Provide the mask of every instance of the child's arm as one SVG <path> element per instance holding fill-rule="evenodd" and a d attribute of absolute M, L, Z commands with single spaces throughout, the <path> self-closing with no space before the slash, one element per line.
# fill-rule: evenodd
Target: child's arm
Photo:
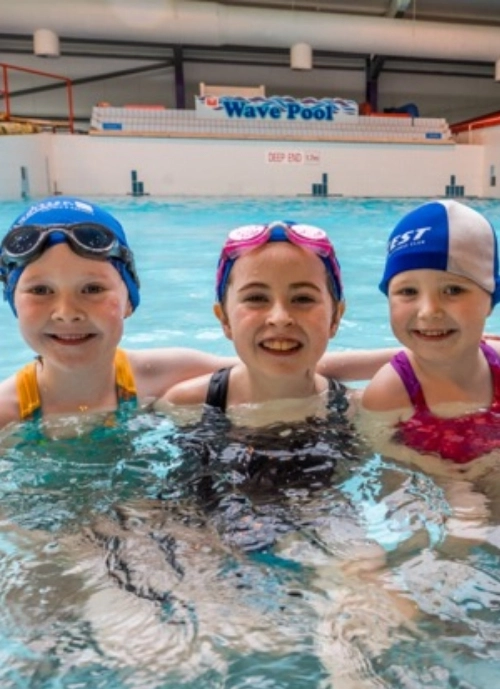
<path fill-rule="evenodd" d="M 383 349 L 363 350 L 355 350 L 340 352 L 328 352 L 324 354 L 319 363 L 317 368 L 317 372 L 326 377 L 333 378 L 344 381 L 364 380 L 368 380 L 399 351 L 399 348 L 381 348 Z"/>
<path fill-rule="evenodd" d="M 164 348 L 166 349 L 128 350 L 127 352 L 134 371 L 134 375 L 141 400 L 157 400 L 164 397 L 169 390 L 181 382 L 213 372 L 221 368 L 234 366 L 238 360 L 232 357 L 222 357 L 187 348 Z M 326 353 L 318 364 L 318 374 L 341 380 L 367 380 L 399 350 L 393 348 L 376 350 L 359 350 Z M 165 398 L 165 402 L 180 404 L 197 404 L 205 401 L 206 387 L 201 381 L 199 388 L 195 385 L 180 388 L 171 399 Z"/>
<path fill-rule="evenodd" d="M 499 354 L 500 354 L 500 335 L 491 335 L 485 334 L 482 339 Z"/>
<path fill-rule="evenodd" d="M 127 350 L 127 354 L 131 363 L 139 396 L 142 402 L 153 401 L 163 397 L 168 390 L 182 381 L 211 373 L 221 368 L 233 366 L 237 362 L 236 358 L 218 356 L 187 348 L 166 348 L 162 349 L 135 350 Z"/>
<path fill-rule="evenodd" d="M 165 411 L 171 410 L 171 405 L 185 406 L 202 405 L 205 401 L 210 380 L 211 374 L 206 375 L 201 376 L 181 382 L 167 390 L 165 394 L 154 404 L 156 410 Z"/>
<path fill-rule="evenodd" d="M 318 363 L 317 372 L 326 377 L 333 378 L 343 381 L 357 381 L 370 380 L 402 347 L 367 349 L 352 350 L 339 352 L 326 352 Z M 500 354 L 500 335 L 486 334 L 482 337 Z M 408 402 L 407 397 L 401 406 L 406 406 Z"/>

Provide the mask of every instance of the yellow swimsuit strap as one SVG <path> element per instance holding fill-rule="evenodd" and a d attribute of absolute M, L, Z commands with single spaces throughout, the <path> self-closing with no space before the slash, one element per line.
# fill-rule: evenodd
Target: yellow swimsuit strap
<path fill-rule="evenodd" d="M 41 402 L 37 380 L 36 371 L 36 361 L 32 361 L 24 366 L 16 375 L 16 388 L 20 411 L 20 417 L 22 421 L 33 417 L 36 413 L 41 411 Z M 134 400 L 138 397 L 131 365 L 125 351 L 117 349 L 115 356 L 115 371 L 118 402 Z"/>
<path fill-rule="evenodd" d="M 41 403 L 37 381 L 36 372 L 37 361 L 32 361 L 24 366 L 16 375 L 16 387 L 21 421 L 33 417 L 34 414 L 41 409 Z"/>
<path fill-rule="evenodd" d="M 118 402 L 132 400 L 137 398 L 137 392 L 134 378 L 132 368 L 126 353 L 121 349 L 117 349 L 115 356 L 115 371 Z"/>

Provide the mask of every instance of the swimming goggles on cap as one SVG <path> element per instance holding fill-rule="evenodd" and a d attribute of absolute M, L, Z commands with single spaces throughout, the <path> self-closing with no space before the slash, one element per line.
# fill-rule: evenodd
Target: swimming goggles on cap
<path fill-rule="evenodd" d="M 82 257 L 100 260 L 106 260 L 112 258 L 122 261 L 128 269 L 135 283 L 139 286 L 139 280 L 136 272 L 132 251 L 121 244 L 113 232 L 103 225 L 92 223 L 76 223 L 69 225 L 26 225 L 15 227 L 9 231 L 3 240 L 0 247 L 0 261 L 3 268 L 9 270 L 18 267 L 24 267 L 42 254 L 50 235 L 54 233 L 62 234 L 74 252 Z"/>
<path fill-rule="evenodd" d="M 278 221 L 265 225 L 249 225 L 236 228 L 230 232 L 222 250 L 219 260 L 216 279 L 216 290 L 218 301 L 222 302 L 227 285 L 229 275 L 235 260 L 243 254 L 268 242 L 279 241 L 286 241 L 309 250 L 318 255 L 322 260 L 330 277 L 335 297 L 340 302 L 343 298 L 343 291 L 340 266 L 335 254 L 334 248 L 325 231 L 315 226 Z"/>

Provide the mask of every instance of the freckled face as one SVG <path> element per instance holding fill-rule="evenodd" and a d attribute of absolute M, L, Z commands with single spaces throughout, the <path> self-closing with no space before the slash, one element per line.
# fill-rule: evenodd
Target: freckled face
<path fill-rule="evenodd" d="M 15 304 L 18 315 L 21 334 L 33 350 L 44 357 L 47 364 L 58 361 L 76 365 L 79 361 L 87 363 L 102 355 L 112 356 L 123 334 L 123 319 L 131 313 L 126 287 L 116 269 L 107 261 L 98 261 L 81 257 L 74 253 L 65 242 L 49 248 L 37 259 L 28 265 L 21 275 L 15 291 Z"/>
<path fill-rule="evenodd" d="M 310 251 L 286 242 L 271 242 L 247 253 L 237 259 L 231 271 L 224 307 L 217 305 L 216 312 L 222 323 L 226 336 L 233 340 L 237 353 L 248 367 L 274 374 L 295 373 L 314 370 L 325 350 L 329 340 L 336 332 L 343 309 L 339 304 L 335 304 L 328 289 L 326 270 L 320 258 Z"/>

